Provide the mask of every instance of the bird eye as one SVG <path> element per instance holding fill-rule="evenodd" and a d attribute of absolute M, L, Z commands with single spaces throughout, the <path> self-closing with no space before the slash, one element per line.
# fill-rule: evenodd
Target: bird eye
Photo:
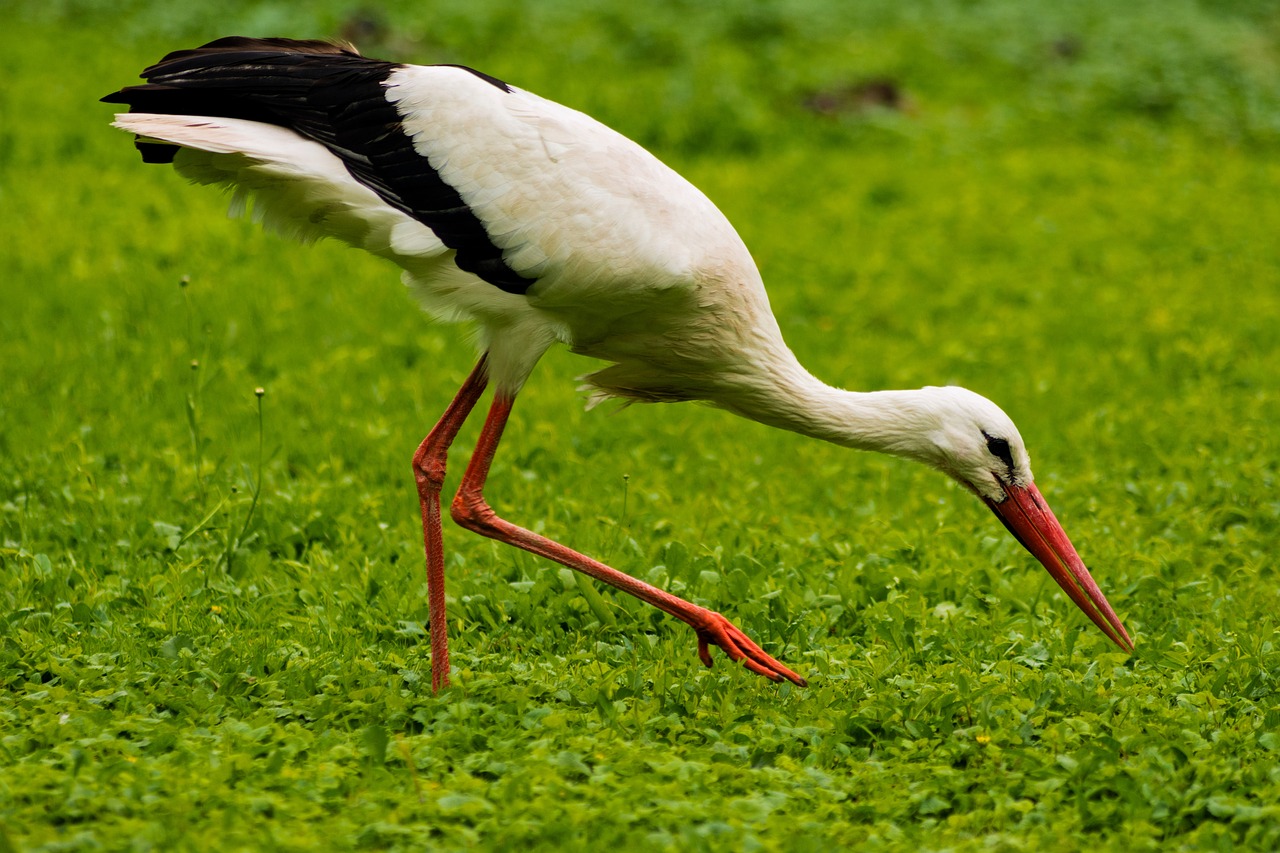
<path fill-rule="evenodd" d="M 988 437 L 987 442 L 987 449 L 1007 466 L 1013 468 L 1010 446 L 1006 439 L 995 437 Z"/>

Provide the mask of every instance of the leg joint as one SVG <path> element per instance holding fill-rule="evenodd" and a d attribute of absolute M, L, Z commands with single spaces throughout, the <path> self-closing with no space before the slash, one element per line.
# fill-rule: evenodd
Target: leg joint
<path fill-rule="evenodd" d="M 412 461 L 412 466 L 416 480 L 420 488 L 426 486 L 437 493 L 442 489 L 445 477 L 447 464 L 447 450 L 440 452 L 435 452 L 424 443 L 415 454 Z"/>
<path fill-rule="evenodd" d="M 493 527 L 497 516 L 484 499 L 482 494 L 464 488 L 459 490 L 450 507 L 450 515 L 457 524 L 467 529 L 479 532 Z"/>

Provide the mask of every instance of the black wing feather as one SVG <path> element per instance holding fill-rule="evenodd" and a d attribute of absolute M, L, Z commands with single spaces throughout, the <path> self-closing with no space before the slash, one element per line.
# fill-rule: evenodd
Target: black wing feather
<path fill-rule="evenodd" d="M 535 281 L 512 270 L 477 215 L 414 147 L 395 105 L 386 99 L 385 81 L 401 64 L 365 58 L 349 45 L 320 41 L 227 37 L 193 49 L 172 52 L 141 74 L 148 83 L 124 88 L 101 99 L 107 103 L 127 104 L 132 112 L 225 117 L 281 125 L 325 146 L 343 161 L 350 173 L 391 205 L 428 226 L 456 255 L 457 266 L 508 292 L 524 294 Z M 176 148 L 140 140 L 137 144 L 145 162 L 172 162 Z M 466 68 L 484 81 L 510 92 L 509 87 L 501 81 Z"/>

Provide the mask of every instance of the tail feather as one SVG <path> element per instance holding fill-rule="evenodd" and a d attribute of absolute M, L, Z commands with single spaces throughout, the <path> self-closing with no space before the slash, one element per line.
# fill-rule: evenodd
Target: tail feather
<path fill-rule="evenodd" d="M 376 193 L 355 179 L 336 156 L 323 146 L 282 127 L 237 119 L 159 114 L 129 113 L 117 115 L 113 126 L 137 134 L 141 145 L 165 153 L 181 175 L 195 182 L 232 188 L 232 214 L 248 211 L 250 198 L 254 199 L 253 216 L 273 231 L 308 242 L 327 235 L 386 258 L 423 276 L 434 272 L 446 259 L 447 248 L 429 228 L 384 203 Z"/>
<path fill-rule="evenodd" d="M 102 102 L 128 105 L 134 113 L 197 115 L 248 120 L 285 126 L 327 145 L 335 144 L 330 112 L 348 108 L 359 99 L 352 96 L 351 86 L 333 85 L 350 79 L 352 86 L 361 86 L 371 79 L 383 79 L 397 64 L 362 57 L 352 45 L 324 41 L 225 37 L 197 48 L 172 52 L 142 72 L 145 84 L 126 87 L 102 98 Z"/>

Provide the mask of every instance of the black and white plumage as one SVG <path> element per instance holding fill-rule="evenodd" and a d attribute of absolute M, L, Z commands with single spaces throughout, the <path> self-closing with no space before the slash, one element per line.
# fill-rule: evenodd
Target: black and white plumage
<path fill-rule="evenodd" d="M 276 231 L 300 238 L 334 237 L 398 263 L 415 295 L 439 318 L 478 320 L 489 355 L 489 376 L 499 388 L 518 389 L 541 354 L 557 340 L 605 360 L 625 362 L 628 342 L 616 333 L 637 315 L 645 331 L 659 331 L 654 296 L 658 293 L 679 322 L 670 344 L 688 351 L 687 310 L 698 298 L 688 284 L 715 275 L 745 282 L 753 308 L 769 313 L 760 278 L 736 233 L 703 195 L 637 145 L 582 114 L 458 66 L 410 66 L 370 60 L 330 43 L 231 38 L 172 54 L 144 74 L 150 83 L 108 97 L 133 108 L 115 124 L 142 137 L 144 154 L 155 162 L 161 140 L 179 172 L 193 181 L 234 187 L 233 208 L 245 208 L 252 196 L 255 214 Z M 641 399 L 687 399 L 700 395 L 672 380 L 670 373 L 637 370 L 637 365 L 600 377 L 602 393 Z M 708 323 L 737 306 L 706 304 Z"/>
<path fill-rule="evenodd" d="M 445 320 L 473 320 L 481 331 L 482 360 L 413 459 L 422 505 L 432 609 L 433 685 L 446 684 L 448 673 L 439 506 L 445 450 L 489 382 L 496 387 L 489 418 L 452 510 L 460 524 L 602 579 L 688 622 L 698 634 L 701 658 L 710 665 L 709 643 L 771 679 L 804 680 L 765 653 L 721 616 L 676 598 L 497 517 L 483 500 L 482 487 L 511 405 L 541 355 L 556 342 L 609 364 L 586 378 L 592 397 L 645 401 L 703 400 L 745 417 L 840 444 L 915 459 L 950 474 L 986 502 L 1109 638 L 1128 650 L 1133 644 L 1034 485 L 1024 444 L 1010 419 L 990 401 L 959 387 L 860 393 L 831 388 L 805 371 L 785 344 L 751 255 L 727 220 L 702 193 L 635 143 L 581 113 L 461 66 L 413 66 L 363 58 L 352 47 L 313 41 L 229 38 L 169 55 L 143 73 L 146 85 L 128 87 L 103 99 L 131 106 L 114 124 L 133 133 L 147 162 L 169 162 L 194 182 L 232 187 L 234 211 L 248 207 L 271 228 L 304 239 L 331 236 L 392 261 L 427 310 Z"/>

